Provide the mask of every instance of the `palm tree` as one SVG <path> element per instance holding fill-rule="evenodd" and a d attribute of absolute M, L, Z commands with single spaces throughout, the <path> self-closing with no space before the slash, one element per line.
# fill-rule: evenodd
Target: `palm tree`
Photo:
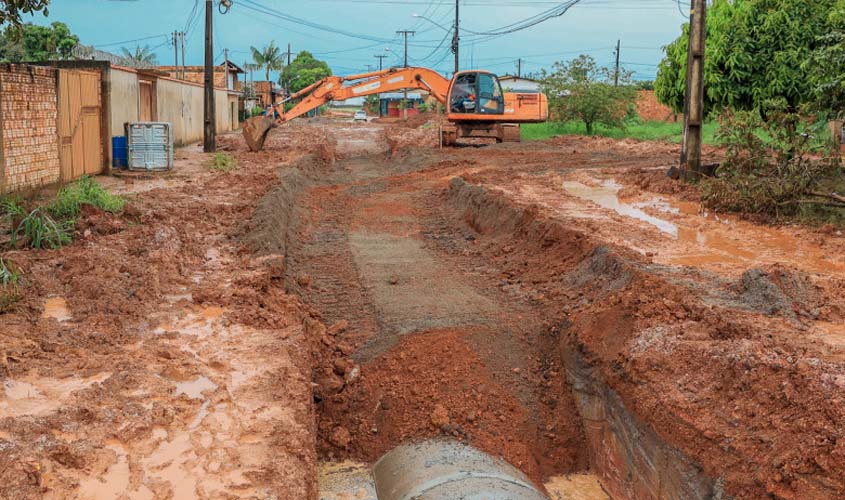
<path fill-rule="evenodd" d="M 124 47 L 122 48 L 123 56 L 134 62 L 146 64 L 156 64 L 156 56 L 149 46 L 140 47 L 136 45 L 134 52 Z"/>
<path fill-rule="evenodd" d="M 266 80 L 270 81 L 270 72 L 282 69 L 283 65 L 282 52 L 281 54 L 280 49 L 273 40 L 272 42 L 262 50 L 259 50 L 255 47 L 250 47 L 253 60 L 259 68 L 264 68 L 266 72 Z"/>

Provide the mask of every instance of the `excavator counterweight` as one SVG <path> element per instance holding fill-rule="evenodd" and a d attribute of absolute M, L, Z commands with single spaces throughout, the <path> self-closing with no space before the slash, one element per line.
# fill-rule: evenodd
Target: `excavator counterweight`
<path fill-rule="evenodd" d="M 263 148 L 267 135 L 274 126 L 291 120 L 332 101 L 338 101 L 385 92 L 394 92 L 404 90 L 424 90 L 446 107 L 447 120 L 451 123 L 442 130 L 441 143 L 452 146 L 461 137 L 477 137 L 494 138 L 499 142 L 519 140 L 519 124 L 545 122 L 548 116 L 548 107 L 546 97 L 538 93 L 503 93 L 497 76 L 487 71 L 477 70 L 459 72 L 450 80 L 430 69 L 415 67 L 403 68 L 395 68 L 345 77 L 331 76 L 306 87 L 270 109 L 267 116 L 256 117 L 246 120 L 243 127 L 244 136 L 250 150 L 259 151 Z M 283 103 L 299 101 L 285 113 Z"/>

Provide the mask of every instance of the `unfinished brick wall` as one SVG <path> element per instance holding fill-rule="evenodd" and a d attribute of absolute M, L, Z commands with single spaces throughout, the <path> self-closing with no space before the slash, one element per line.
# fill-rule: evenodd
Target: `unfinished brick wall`
<path fill-rule="evenodd" d="M 11 192 L 58 182 L 60 178 L 59 143 L 57 131 L 57 86 L 55 69 L 13 64 L 0 64 L 0 132 L 2 139 L 0 146 L 0 172 L 3 176 L 0 191 Z"/>

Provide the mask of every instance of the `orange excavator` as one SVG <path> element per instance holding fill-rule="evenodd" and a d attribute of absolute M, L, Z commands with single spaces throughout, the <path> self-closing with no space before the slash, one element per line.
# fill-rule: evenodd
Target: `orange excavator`
<path fill-rule="evenodd" d="M 261 151 L 270 128 L 291 120 L 332 101 L 338 101 L 380 93 L 407 90 L 424 90 L 445 106 L 448 123 L 441 129 L 441 143 L 446 146 L 454 145 L 459 138 L 493 138 L 500 142 L 519 141 L 519 124 L 545 122 L 548 117 L 548 105 L 546 96 L 541 93 L 504 93 L 496 74 L 481 70 L 457 72 L 451 80 L 430 69 L 417 67 L 394 68 L 344 77 L 332 76 L 323 79 L 292 95 L 283 102 L 275 105 L 272 111 L 265 116 L 251 118 L 244 123 L 243 131 L 247 144 L 252 151 Z M 284 113 L 284 102 L 299 100 L 292 108 Z"/>

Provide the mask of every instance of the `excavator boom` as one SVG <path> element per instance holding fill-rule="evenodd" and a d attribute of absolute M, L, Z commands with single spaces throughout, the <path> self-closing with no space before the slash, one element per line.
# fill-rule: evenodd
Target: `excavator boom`
<path fill-rule="evenodd" d="M 261 151 L 269 130 L 273 127 L 303 115 L 330 102 L 401 90 L 424 90 L 449 109 L 448 118 L 455 125 L 453 134 L 456 138 L 461 130 L 474 131 L 461 136 L 480 136 L 495 137 L 501 140 L 506 134 L 503 130 L 504 122 L 515 122 L 546 121 L 547 107 L 545 96 L 534 94 L 502 94 L 497 77 L 491 73 L 478 71 L 458 73 L 452 82 L 431 69 L 418 67 L 390 68 L 390 69 L 342 77 L 332 76 L 322 79 L 292 95 L 284 101 L 275 105 L 267 116 L 255 117 L 245 121 L 242 132 L 251 151 Z M 475 99 L 476 87 L 480 92 L 482 88 L 467 84 L 469 74 L 495 81 L 495 86 L 488 86 L 491 93 L 488 97 L 480 96 L 485 102 L 498 104 L 498 110 L 480 106 L 477 110 L 473 102 L 470 108 L 465 101 Z M 285 103 L 299 100 L 290 110 L 284 111 Z M 467 106 L 467 110 L 456 107 Z"/>

